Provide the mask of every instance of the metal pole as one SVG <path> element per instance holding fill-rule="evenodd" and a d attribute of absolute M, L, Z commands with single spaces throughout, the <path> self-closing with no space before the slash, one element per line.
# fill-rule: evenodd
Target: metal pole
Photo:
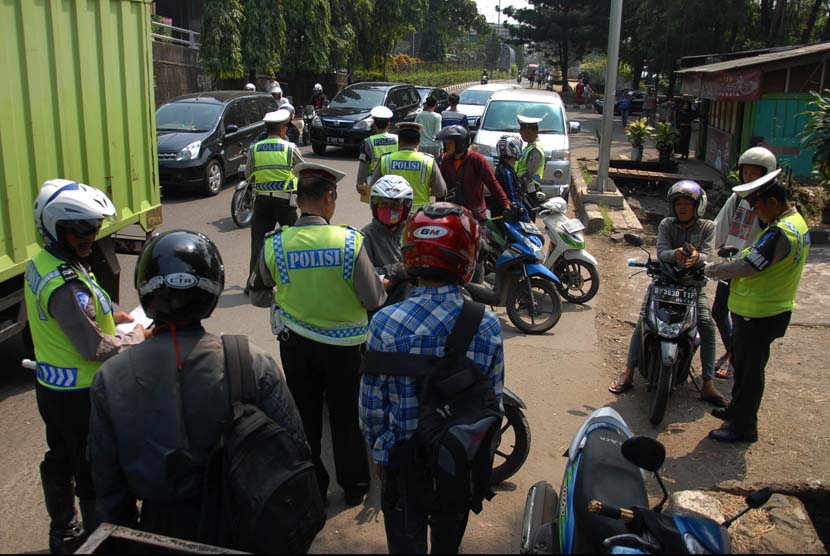
<path fill-rule="evenodd" d="M 611 0 L 608 47 L 607 48 L 607 62 L 605 86 L 605 102 L 603 112 L 602 136 L 600 148 L 598 174 L 592 190 L 600 192 L 611 192 L 608 176 L 611 146 L 613 134 L 613 125 L 615 94 L 619 56 L 619 45 L 623 0 Z"/>

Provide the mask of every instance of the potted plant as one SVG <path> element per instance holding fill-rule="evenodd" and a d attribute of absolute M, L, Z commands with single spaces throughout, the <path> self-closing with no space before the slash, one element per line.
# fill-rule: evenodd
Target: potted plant
<path fill-rule="evenodd" d="M 814 98 L 806 110 L 798 115 L 807 115 L 807 120 L 801 135 L 801 148 L 815 151 L 812 158 L 813 166 L 813 172 L 818 175 L 825 190 L 825 203 L 823 207 L 821 216 L 823 224 L 830 224 L 830 183 L 830 89 L 825 89 L 821 94 L 811 90 L 811 94 Z"/>
<path fill-rule="evenodd" d="M 669 162 L 674 148 L 679 141 L 680 137 L 679 131 L 667 122 L 657 122 L 654 135 L 656 147 L 659 153 L 659 162 Z"/>
<path fill-rule="evenodd" d="M 642 160 L 644 144 L 647 138 L 652 134 L 653 128 L 649 126 L 645 118 L 630 122 L 626 127 L 624 132 L 632 146 L 631 159 L 638 162 Z"/>

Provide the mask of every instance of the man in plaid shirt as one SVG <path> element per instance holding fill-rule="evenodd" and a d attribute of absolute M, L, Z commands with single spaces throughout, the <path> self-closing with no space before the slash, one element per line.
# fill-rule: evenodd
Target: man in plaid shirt
<path fill-rule="evenodd" d="M 376 471 L 382 482 L 381 503 L 390 553 L 427 553 L 426 531 L 429 523 L 433 553 L 457 553 L 466 527 L 469 511 L 461 513 L 441 510 L 445 506 L 432 497 L 432 479 L 424 463 L 414 456 L 409 440 L 418 427 L 420 378 L 366 374 L 362 377 L 359 409 L 360 427 L 372 450 Z M 468 210 L 449 203 L 435 203 L 418 211 L 408 224 L 404 236 L 403 254 L 404 264 L 409 275 L 418 277 L 418 285 L 407 300 L 384 308 L 373 317 L 369 327 L 368 351 L 378 351 L 443 356 L 446 340 L 459 317 L 464 300 L 459 285 L 469 281 L 475 268 L 479 232 L 477 224 Z M 503 345 L 499 320 L 492 312 L 486 311 L 466 354 L 491 380 L 497 397 L 501 400 L 503 388 Z"/>

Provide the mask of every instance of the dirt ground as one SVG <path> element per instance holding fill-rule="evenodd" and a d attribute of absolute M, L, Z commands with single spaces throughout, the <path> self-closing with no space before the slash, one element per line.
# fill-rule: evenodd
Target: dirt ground
<path fill-rule="evenodd" d="M 666 446 L 668 456 L 663 473 L 670 490 L 706 489 L 738 483 L 746 485 L 799 485 L 828 488 L 830 484 L 830 407 L 829 366 L 826 353 L 830 339 L 830 327 L 797 325 L 790 327 L 785 337 L 775 342 L 766 374 L 766 390 L 759 417 L 759 441 L 754 444 L 723 445 L 706 438 L 708 431 L 720 426 L 720 421 L 709 415 L 710 405 L 698 400 L 699 395 L 691 383 L 678 387 L 671 399 L 664 422 L 656 428 L 646 418 L 648 398 L 641 377 L 635 376 L 635 389 L 618 397 L 612 404 L 625 418 L 635 433 L 657 436 Z M 602 262 L 600 270 L 602 286 L 595 302 L 597 330 L 607 384 L 624 368 L 629 339 L 649 280 L 644 273 L 629 279 L 631 271 L 625 264 L 629 258 L 645 259 L 645 253 L 638 249 L 597 234 L 588 238 L 588 248 Z M 718 380 L 718 388 L 726 395 L 730 393 L 732 382 Z M 694 374 L 699 375 L 700 364 L 696 357 Z M 709 285 L 711 299 L 715 289 Z M 717 354 L 724 353 L 720 345 Z"/>

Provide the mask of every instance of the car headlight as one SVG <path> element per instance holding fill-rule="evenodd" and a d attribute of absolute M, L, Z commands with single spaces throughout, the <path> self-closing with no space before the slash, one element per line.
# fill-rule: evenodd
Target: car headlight
<path fill-rule="evenodd" d="M 552 150 L 550 155 L 551 160 L 561 161 L 570 159 L 570 152 L 567 150 Z"/>
<path fill-rule="evenodd" d="M 470 146 L 470 150 L 478 153 L 484 156 L 491 156 L 491 148 L 489 145 L 485 145 L 476 143 Z"/>
<path fill-rule="evenodd" d="M 197 140 L 186 146 L 179 151 L 176 158 L 177 161 L 182 161 L 194 159 L 198 158 L 202 143 L 202 140 Z"/>
<path fill-rule="evenodd" d="M 322 128 L 323 126 L 322 122 L 319 116 L 315 116 L 313 120 L 312 121 L 311 126 L 317 128 Z"/>
<path fill-rule="evenodd" d="M 667 323 L 661 320 L 656 319 L 658 331 L 659 335 L 669 338 L 674 338 L 679 336 L 683 327 L 683 322 L 675 323 Z"/>
<path fill-rule="evenodd" d="M 370 117 L 359 121 L 353 126 L 353 130 L 360 131 L 370 130 L 373 124 L 373 119 L 374 118 Z"/>

